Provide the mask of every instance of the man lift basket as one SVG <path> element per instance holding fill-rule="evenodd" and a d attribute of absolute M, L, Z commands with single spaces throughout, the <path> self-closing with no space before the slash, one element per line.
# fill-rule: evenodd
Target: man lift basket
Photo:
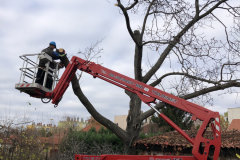
<path fill-rule="evenodd" d="M 44 95 L 48 92 L 52 92 L 54 89 L 56 85 L 59 80 L 58 75 L 59 77 L 59 71 L 60 67 L 59 62 L 54 61 L 51 56 L 43 52 L 42 53 L 32 54 L 25 54 L 20 56 L 20 57 L 23 61 L 22 69 L 21 67 L 20 69 L 21 73 L 19 81 L 19 83 L 15 84 L 15 89 L 17 89 L 31 96 L 37 98 L 41 98 L 44 103 L 48 103 L 44 97 L 43 95 Z M 37 78 L 36 73 L 38 69 L 45 71 L 44 77 L 43 84 L 35 83 L 36 78 Z M 47 80 L 48 74 L 53 77 L 53 84 L 51 89 L 47 88 L 46 87 Z M 38 66 L 40 60 L 44 60 L 46 62 L 45 66 L 47 66 L 45 68 L 39 67 L 39 64 Z M 54 63 L 55 68 L 51 68 L 50 66 L 50 62 Z"/>

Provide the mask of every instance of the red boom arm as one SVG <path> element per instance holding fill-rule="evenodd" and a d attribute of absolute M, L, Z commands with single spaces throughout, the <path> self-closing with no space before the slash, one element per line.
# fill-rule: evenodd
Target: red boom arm
<path fill-rule="evenodd" d="M 52 98 L 52 104 L 58 105 L 61 98 L 68 87 L 77 69 L 78 69 L 92 75 L 95 79 L 97 77 L 113 84 L 134 93 L 138 95 L 140 99 L 151 107 L 166 121 L 175 129 L 189 141 L 193 146 L 192 154 L 195 156 L 190 160 L 196 160 L 194 159 L 203 160 L 207 160 L 210 151 L 210 147 L 214 147 L 214 160 L 217 160 L 219 155 L 221 144 L 220 121 L 219 112 L 214 112 L 205 108 L 180 98 L 153 87 L 146 84 L 113 71 L 102 66 L 89 61 L 86 61 L 78 57 L 74 56 L 69 63 L 61 78 L 58 83 L 53 92 L 47 92 L 46 97 Z M 150 103 L 156 103 L 155 101 L 156 99 L 176 107 L 189 113 L 192 114 L 192 120 L 201 119 L 203 122 L 195 138 L 191 138 L 173 122 L 170 119 L 150 105 Z M 203 137 L 204 134 L 210 123 L 213 133 L 213 139 L 207 139 Z M 204 151 L 201 153 L 199 149 L 204 142 Z M 189 157 L 182 157 L 181 156 L 182 160 L 189 159 Z M 83 159 L 85 158 L 79 155 L 79 158 Z M 108 160 L 106 157 L 104 159 Z M 141 159 L 140 157 L 136 159 Z"/>

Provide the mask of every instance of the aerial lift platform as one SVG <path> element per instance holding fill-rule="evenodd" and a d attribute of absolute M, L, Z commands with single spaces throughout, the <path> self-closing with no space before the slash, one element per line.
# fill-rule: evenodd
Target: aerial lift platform
<path fill-rule="evenodd" d="M 15 84 L 15 89 L 16 89 L 29 95 L 36 98 L 41 98 L 43 102 L 46 102 L 43 96 L 44 95 L 49 92 L 52 92 L 56 85 L 59 80 L 59 69 L 62 68 L 59 63 L 51 59 L 53 58 L 47 54 L 43 52 L 42 53 L 32 54 L 25 54 L 20 56 L 20 57 L 23 61 L 22 69 L 21 67 L 20 69 L 21 73 L 19 81 L 19 83 Z M 42 85 L 35 82 L 38 69 L 45 71 L 44 76 L 43 84 Z M 51 89 L 47 88 L 46 87 L 47 80 L 48 74 L 52 76 L 53 80 L 53 84 Z M 44 68 L 38 66 L 39 62 L 42 58 L 46 63 Z M 50 62 L 54 63 L 56 67 L 55 68 L 51 68 L 50 66 Z"/>
<path fill-rule="evenodd" d="M 53 87 L 51 91 L 46 89 L 44 86 L 46 79 L 45 78 L 43 86 L 39 86 L 34 83 L 34 78 L 31 83 L 27 83 L 23 80 L 26 75 L 27 66 L 21 68 L 23 79 L 21 82 L 21 76 L 19 84 L 16 84 L 16 89 L 26 93 L 33 97 L 42 98 L 46 98 L 50 101 L 57 106 L 70 83 L 75 73 L 78 69 L 87 73 L 93 76 L 93 78 L 99 78 L 105 81 L 136 94 L 141 100 L 152 108 L 162 118 L 178 132 L 187 140 L 193 145 L 192 152 L 193 156 L 153 156 L 131 155 L 103 155 L 99 156 L 87 155 L 75 155 L 75 160 L 207 160 L 211 158 L 211 156 L 213 160 L 218 160 L 221 144 L 221 140 L 220 117 L 218 112 L 214 112 L 203 107 L 168 93 L 131 78 L 124 75 L 111 70 L 93 62 L 85 60 L 75 56 L 73 56 L 71 60 L 67 66 L 64 72 L 59 81 L 56 80 L 57 84 L 55 88 Z M 202 121 L 202 124 L 199 129 L 195 137 L 191 137 L 188 135 L 165 115 L 161 113 L 154 107 L 150 104 L 152 103 L 157 104 L 156 99 L 157 100 L 178 108 L 187 112 L 192 116 L 192 120 L 196 121 L 198 119 Z M 212 139 L 205 138 L 204 135 L 205 132 L 210 125 L 213 135 Z M 23 56 L 24 61 L 30 62 L 28 61 L 30 60 Z M 49 62 L 47 62 L 45 67 L 49 69 Z M 51 59 L 44 55 L 43 58 L 47 58 L 50 62 Z M 57 79 L 57 75 L 53 74 L 51 75 Z M 34 67 L 30 69 L 35 69 L 38 67 Z M 35 75 L 36 70 L 32 73 Z M 59 70 L 56 67 L 55 71 Z M 30 87 L 29 90 L 25 88 Z"/>

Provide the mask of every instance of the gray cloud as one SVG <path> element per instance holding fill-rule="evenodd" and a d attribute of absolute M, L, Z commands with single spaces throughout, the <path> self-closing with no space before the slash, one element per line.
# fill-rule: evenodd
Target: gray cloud
<path fill-rule="evenodd" d="M 68 88 L 58 108 L 54 109 L 52 104 L 42 104 L 40 100 L 29 96 L 14 89 L 15 83 L 18 83 L 20 74 L 19 68 L 23 65 L 19 55 L 39 52 L 47 46 L 49 42 L 53 40 L 57 42 L 57 47 L 64 47 L 69 55 L 77 55 L 78 50 L 84 51 L 85 47 L 89 46 L 99 40 L 104 39 L 104 41 L 98 46 L 104 48 L 100 61 L 106 67 L 113 70 L 130 77 L 134 77 L 133 71 L 134 45 L 126 29 L 125 24 L 124 17 L 119 14 L 118 8 L 111 3 L 96 0 L 88 1 L 60 0 L 46 1 L 48 0 L 34 1 L 23 0 L 21 1 L 0 1 L 0 49 L 1 53 L 0 74 L 0 108 L 11 108 L 12 111 L 26 108 L 26 102 L 31 102 L 31 106 L 27 106 L 31 112 L 33 119 L 42 121 L 41 116 L 48 120 L 52 117 L 61 117 L 65 114 L 74 115 L 85 118 L 91 116 L 72 92 L 72 87 Z M 84 73 L 81 82 L 82 89 L 91 102 L 102 115 L 113 121 L 115 115 L 122 115 L 127 114 L 129 101 L 129 98 L 122 89 L 112 85 L 99 79 L 93 79 L 91 76 Z M 209 108 L 222 113 L 229 107 L 234 107 L 239 105 L 234 103 L 236 95 L 225 95 L 224 100 L 216 94 L 213 94 L 216 106 Z M 147 70 L 146 65 L 147 61 L 146 59 L 148 54 L 153 64 L 159 55 L 156 53 L 144 48 L 144 58 L 143 65 L 145 70 Z M 142 16 L 131 16 L 135 18 L 131 23 L 133 29 L 137 29 L 138 25 L 142 24 Z M 169 64 L 166 63 L 159 72 L 161 74 L 169 70 Z M 225 34 L 216 30 L 216 35 L 222 36 Z M 143 104 L 143 112 L 150 108 Z"/>

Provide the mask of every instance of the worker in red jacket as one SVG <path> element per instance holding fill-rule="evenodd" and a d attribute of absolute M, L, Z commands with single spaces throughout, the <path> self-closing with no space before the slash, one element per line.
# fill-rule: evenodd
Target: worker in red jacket
<path fill-rule="evenodd" d="M 46 48 L 41 51 L 47 54 L 52 57 L 53 60 L 57 60 L 61 58 L 61 57 L 65 55 L 65 50 L 61 49 L 54 51 L 55 48 L 56 50 L 56 43 L 53 41 L 49 43 L 49 47 Z M 45 74 L 45 71 L 43 69 L 47 68 L 46 67 L 45 65 L 47 61 L 43 60 L 45 59 L 40 59 L 39 64 L 39 66 L 36 78 L 35 83 L 39 83 L 39 84 L 43 85 L 44 78 Z M 47 76 L 47 79 L 45 87 L 51 90 L 52 89 L 53 79 L 51 75 L 49 73 Z M 55 69 L 55 64 L 52 62 L 51 61 L 49 67 L 53 69 Z M 49 68 L 48 72 L 53 73 Z"/>

